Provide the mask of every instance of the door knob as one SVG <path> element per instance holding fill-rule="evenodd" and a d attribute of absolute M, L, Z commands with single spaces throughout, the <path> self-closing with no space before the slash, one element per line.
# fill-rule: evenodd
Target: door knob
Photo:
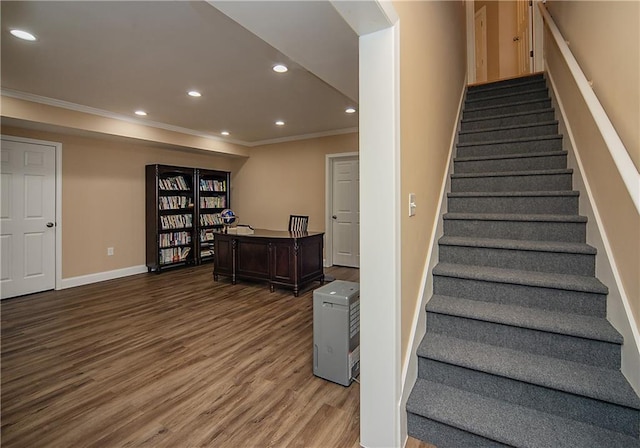
<path fill-rule="evenodd" d="M 516 42 L 520 40 L 520 37 L 519 36 L 515 36 L 514 38 L 513 36 L 513 41 Z"/>
<path fill-rule="evenodd" d="M 336 217 L 338 216 L 334 215 L 333 214 L 332 219 L 336 220 L 338 218 Z"/>
<path fill-rule="evenodd" d="M 47 222 L 46 227 L 47 227 L 49 228 L 54 227 L 54 223 L 52 222 Z"/>

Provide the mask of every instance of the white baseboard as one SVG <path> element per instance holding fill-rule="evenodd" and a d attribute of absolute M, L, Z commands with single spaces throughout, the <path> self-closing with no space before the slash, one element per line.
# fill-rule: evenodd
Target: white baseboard
<path fill-rule="evenodd" d="M 148 272 L 146 265 L 139 266 L 135 266 L 109 271 L 62 279 L 60 283 L 60 289 L 65 289 L 85 285 L 118 278 L 144 273 Z"/>

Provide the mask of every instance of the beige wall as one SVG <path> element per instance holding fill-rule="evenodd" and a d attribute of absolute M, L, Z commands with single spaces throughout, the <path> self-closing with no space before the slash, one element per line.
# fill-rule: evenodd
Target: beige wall
<path fill-rule="evenodd" d="M 500 79 L 500 50 L 499 21 L 499 1 L 476 0 L 475 3 L 475 13 L 484 6 L 486 6 L 487 28 L 487 81 L 494 81 Z M 458 30 L 466 29 L 466 22 L 465 27 Z"/>
<path fill-rule="evenodd" d="M 7 127 L 3 125 L 2 134 L 37 139 L 62 143 L 62 277 L 67 278 L 141 265 L 145 264 L 145 172 L 144 165 L 158 163 L 232 171 L 237 159 L 212 155 L 204 151 L 169 149 L 120 138 L 107 139 Z M 107 247 L 114 247 L 114 256 L 107 256 Z"/>
<path fill-rule="evenodd" d="M 393 2 L 400 19 L 401 179 L 401 202 L 402 206 L 401 237 L 401 283 L 402 293 L 401 316 L 401 345 L 403 365 L 407 358 L 414 315 L 420 299 L 419 294 L 432 232 L 440 199 L 440 193 L 453 134 L 457 123 L 457 112 L 465 81 L 466 65 L 465 7 L 463 2 Z M 417 211 L 415 217 L 408 217 L 408 193 L 416 193 Z"/>
<path fill-rule="evenodd" d="M 628 151 L 637 169 L 640 170 L 640 1 L 561 1 L 549 0 L 547 6 L 559 29 L 569 44 L 571 50 L 588 80 L 593 81 L 593 89 Z"/>
<path fill-rule="evenodd" d="M 640 283 L 637 276 L 640 271 L 640 218 L 601 135 L 598 130 L 584 101 L 557 48 L 550 37 L 545 35 L 545 57 L 551 74 L 556 85 L 573 133 L 578 152 L 582 161 L 587 181 L 590 185 L 595 203 L 601 217 L 606 235 L 609 241 L 614 258 L 636 322 L 640 322 Z M 608 26 L 612 29 L 617 27 L 615 22 L 608 22 Z"/>
<path fill-rule="evenodd" d="M 334 153 L 358 152 L 358 133 L 342 135 L 254 147 L 250 149 L 250 157 L 244 161 L 232 181 L 232 203 L 241 223 L 247 223 L 254 227 L 280 230 L 287 229 L 289 214 L 309 215 L 309 230 L 325 231 L 325 155 Z"/>
<path fill-rule="evenodd" d="M 182 149 L 121 138 L 72 135 L 60 132 L 48 132 L 3 126 L 2 134 L 58 142 L 62 143 L 62 194 L 63 198 L 62 277 L 67 278 L 141 265 L 145 264 L 144 166 L 156 163 L 231 171 L 231 204 L 242 222 L 263 228 L 286 229 L 290 213 L 310 215 L 310 230 L 324 230 L 325 176 L 325 155 L 330 153 L 355 152 L 359 149 L 357 133 L 256 147 L 250 150 L 251 159 L 213 155 L 206 151 Z M 106 247 L 114 247 L 114 256 L 106 256 Z"/>

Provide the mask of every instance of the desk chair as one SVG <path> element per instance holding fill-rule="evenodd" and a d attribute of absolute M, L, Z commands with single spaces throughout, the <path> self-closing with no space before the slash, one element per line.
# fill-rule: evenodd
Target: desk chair
<path fill-rule="evenodd" d="M 288 228 L 289 232 L 306 232 L 307 230 L 309 216 L 294 215 L 290 215 Z"/>

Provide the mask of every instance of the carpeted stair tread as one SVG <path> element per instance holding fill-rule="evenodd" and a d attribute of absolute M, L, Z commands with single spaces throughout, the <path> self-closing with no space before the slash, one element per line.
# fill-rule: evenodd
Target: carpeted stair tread
<path fill-rule="evenodd" d="M 580 195 L 579 191 L 573 190 L 561 190 L 557 191 L 498 191 L 494 192 L 490 191 L 486 192 L 478 192 L 474 191 L 466 192 L 450 192 L 446 195 L 451 198 L 462 197 L 472 198 L 477 197 L 553 197 L 557 196 L 564 197 L 577 197 Z"/>
<path fill-rule="evenodd" d="M 448 220 L 472 220 L 495 221 L 511 221 L 534 222 L 563 222 L 584 223 L 588 220 L 585 216 L 575 215 L 531 214 L 501 214 L 479 213 L 447 213 L 443 215 L 443 219 Z"/>
<path fill-rule="evenodd" d="M 595 248 L 584 243 L 559 242 L 553 241 L 516 240 L 466 237 L 443 236 L 439 241 L 439 245 L 445 245 L 471 247 L 509 249 L 513 250 L 532 251 L 596 255 L 597 252 Z"/>
<path fill-rule="evenodd" d="M 460 173 L 451 173 L 451 179 L 470 178 L 497 177 L 524 176 L 554 175 L 564 175 L 573 173 L 573 169 L 549 169 L 545 170 L 512 171 L 482 172 Z"/>
<path fill-rule="evenodd" d="M 563 135 L 556 134 L 550 135 L 536 136 L 505 139 L 491 141 L 477 142 L 465 142 L 457 143 L 457 147 L 464 147 L 483 146 L 501 144 L 515 143 L 524 142 L 529 142 L 551 140 L 561 140 Z"/>
<path fill-rule="evenodd" d="M 530 75 L 491 82 L 483 83 L 479 84 L 475 84 L 468 87 L 469 92 L 474 92 L 498 89 L 505 87 L 511 87 L 529 84 L 533 82 L 539 82 L 545 79 L 540 72 L 539 74 Z"/>
<path fill-rule="evenodd" d="M 529 158 L 544 157 L 553 156 L 566 155 L 569 153 L 566 151 L 557 150 L 555 151 L 533 152 L 513 154 L 486 155 L 480 156 L 476 156 L 456 157 L 453 162 L 489 161 L 494 160 L 504 160 L 508 159 Z"/>
<path fill-rule="evenodd" d="M 499 268 L 446 263 L 438 263 L 433 269 L 433 275 L 501 283 L 574 291 L 602 294 L 608 294 L 608 288 L 594 277 L 544 272 L 518 270 Z"/>
<path fill-rule="evenodd" d="M 589 447 L 626 448 L 639 448 L 640 443 L 637 439 L 612 431 L 538 411 L 525 407 L 486 397 L 422 379 L 418 379 L 407 403 L 407 410 L 412 413 L 503 443 L 513 446 L 529 448 L 585 448 Z"/>
<path fill-rule="evenodd" d="M 463 111 L 463 115 L 465 112 L 484 113 L 483 118 L 493 118 L 499 115 L 504 115 L 504 112 L 499 112 L 499 110 L 504 108 L 505 105 L 492 105 L 490 106 L 486 106 L 471 108 L 465 108 Z M 550 102 L 548 98 L 544 99 L 535 99 L 533 100 L 529 99 L 518 101 L 514 101 L 507 104 L 510 106 L 520 106 L 527 107 L 527 110 L 531 110 L 549 107 Z"/>
<path fill-rule="evenodd" d="M 521 96 L 526 95 L 547 92 L 548 90 L 546 86 L 537 87 L 533 86 L 529 86 L 529 87 L 520 91 L 516 92 L 506 93 L 502 93 L 496 92 L 496 95 L 492 95 L 488 97 L 474 98 L 470 99 L 466 99 L 465 104 L 465 109 L 473 109 L 474 103 L 485 101 L 489 99 L 491 100 L 500 99 L 508 100 L 517 99 Z"/>
<path fill-rule="evenodd" d="M 637 410 L 640 410 L 640 400 L 619 370 L 596 367 L 574 362 L 486 344 L 428 332 L 428 341 L 423 340 L 417 350 L 418 356 L 487 373 L 595 399 Z"/>
<path fill-rule="evenodd" d="M 547 332 L 578 337 L 617 344 L 622 344 L 623 340 L 621 336 L 605 318 L 601 318 L 519 306 L 444 296 L 434 295 L 427 305 L 427 312 L 444 314 L 495 323 L 504 325 L 515 326 Z"/>
<path fill-rule="evenodd" d="M 463 135 L 478 134 L 486 132 L 502 131 L 507 130 L 513 130 L 517 129 L 538 127 L 558 124 L 557 119 L 552 121 L 546 121 L 526 124 L 512 125 L 503 126 L 488 128 L 460 131 L 458 135 Z"/>
<path fill-rule="evenodd" d="M 474 118 L 464 118 L 460 121 L 463 123 L 482 122 L 501 118 L 505 118 L 519 116 L 534 115 L 542 113 L 555 111 L 550 107 L 543 107 L 538 109 L 532 109 L 528 111 L 522 112 L 516 112 L 504 114 L 489 116 Z"/>

